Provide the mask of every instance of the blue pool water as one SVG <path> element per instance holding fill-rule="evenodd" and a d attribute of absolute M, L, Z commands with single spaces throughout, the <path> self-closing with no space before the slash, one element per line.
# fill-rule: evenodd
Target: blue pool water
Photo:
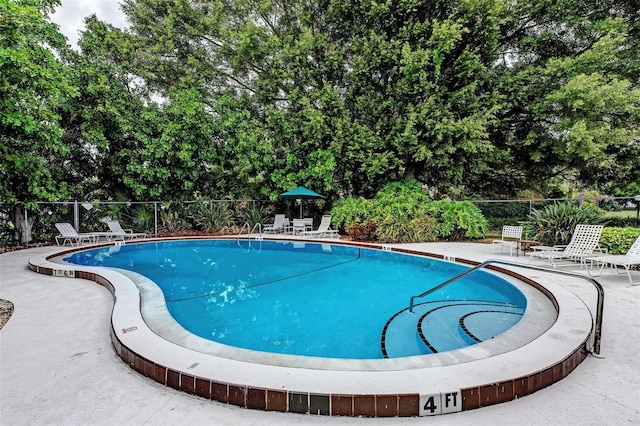
<path fill-rule="evenodd" d="M 169 312 L 184 328 L 201 337 L 231 346 L 267 352 L 335 358 L 370 359 L 418 355 L 455 349 L 493 338 L 518 322 L 526 308 L 526 299 L 520 291 L 503 279 L 483 271 L 477 271 L 418 301 L 413 314 L 407 312 L 410 297 L 421 293 L 464 271 L 468 267 L 433 259 L 384 251 L 337 245 L 290 242 L 217 240 L 188 240 L 129 244 L 119 247 L 108 247 L 77 252 L 66 257 L 65 261 L 82 265 L 120 268 L 137 272 L 155 282 L 163 292 Z"/>

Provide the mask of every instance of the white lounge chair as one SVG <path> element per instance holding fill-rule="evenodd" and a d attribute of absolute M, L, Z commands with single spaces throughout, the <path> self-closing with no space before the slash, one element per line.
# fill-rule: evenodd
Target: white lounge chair
<path fill-rule="evenodd" d="M 110 233 L 104 233 L 104 235 L 110 240 L 115 237 L 117 239 L 123 239 L 121 240 L 129 239 L 144 238 L 148 235 L 145 233 L 137 233 L 130 229 L 123 229 L 118 220 L 106 220 L 107 224 L 110 230 Z"/>
<path fill-rule="evenodd" d="M 263 232 L 268 233 L 280 233 L 285 231 L 285 214 L 277 214 L 274 216 L 274 220 L 272 224 L 268 224 L 263 227 Z"/>
<path fill-rule="evenodd" d="M 624 268 L 631 284 L 632 285 L 640 285 L 640 281 L 634 282 L 631 276 L 630 269 L 633 266 L 640 265 L 640 235 L 632 245 L 625 255 L 610 255 L 587 258 L 591 261 L 600 266 L 599 273 L 593 275 L 590 270 L 588 270 L 590 275 L 595 276 L 600 276 L 607 265 L 619 272 L 619 267 Z"/>
<path fill-rule="evenodd" d="M 494 254 L 496 245 L 500 245 L 502 254 L 505 246 L 509 248 L 509 254 L 512 255 L 514 248 L 518 251 L 518 246 L 519 242 L 522 238 L 523 228 L 522 226 L 503 226 L 502 231 L 501 239 L 494 239 L 492 243 L 493 249 Z"/>
<path fill-rule="evenodd" d="M 331 220 L 331 216 L 327 215 L 324 215 L 319 226 L 316 230 L 304 231 L 300 234 L 304 236 L 317 237 L 326 237 L 335 238 L 339 237 L 338 231 L 330 228 Z"/>
<path fill-rule="evenodd" d="M 56 244 L 59 245 L 65 246 L 67 242 L 72 246 L 74 245 L 74 241 L 79 247 L 83 242 L 92 243 L 96 243 L 99 237 L 95 234 L 91 233 L 78 233 L 74 227 L 69 223 L 56 223 L 55 225 L 61 235 L 55 236 Z"/>
<path fill-rule="evenodd" d="M 538 247 L 538 249 L 530 253 L 530 262 L 536 257 L 550 262 L 555 269 L 557 260 L 576 260 L 580 261 L 582 267 L 585 263 L 586 258 L 595 254 L 599 250 L 598 245 L 603 226 L 601 225 L 593 225 L 579 224 L 574 230 L 571 240 L 568 245 L 563 248 L 555 247 Z"/>

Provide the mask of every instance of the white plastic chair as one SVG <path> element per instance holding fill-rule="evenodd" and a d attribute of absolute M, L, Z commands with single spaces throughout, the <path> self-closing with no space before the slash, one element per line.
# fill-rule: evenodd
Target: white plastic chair
<path fill-rule="evenodd" d="M 509 254 L 512 255 L 514 247 L 517 251 L 519 242 L 522 238 L 523 228 L 522 226 L 513 226 L 507 225 L 502 227 L 502 232 L 501 239 L 494 239 L 492 243 L 493 249 L 494 254 L 496 245 L 500 245 L 502 254 L 505 246 L 509 247 Z"/>
<path fill-rule="evenodd" d="M 292 222 L 292 233 L 295 235 L 303 234 L 305 232 L 306 228 L 306 223 L 305 219 L 293 219 Z"/>

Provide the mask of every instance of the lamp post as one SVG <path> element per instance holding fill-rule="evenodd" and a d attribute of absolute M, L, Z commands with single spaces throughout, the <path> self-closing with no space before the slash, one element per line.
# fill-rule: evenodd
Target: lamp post
<path fill-rule="evenodd" d="M 640 195 L 636 195 L 634 198 L 636 205 L 637 214 L 636 221 L 636 226 L 639 227 L 640 227 Z"/>

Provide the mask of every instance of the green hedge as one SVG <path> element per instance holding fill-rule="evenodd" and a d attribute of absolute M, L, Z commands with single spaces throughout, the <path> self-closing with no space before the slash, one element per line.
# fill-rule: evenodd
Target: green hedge
<path fill-rule="evenodd" d="M 614 227 L 605 227 L 602 232 L 599 243 L 601 248 L 607 249 L 609 254 L 625 254 L 640 234 L 640 228 L 636 228 L 628 227 L 624 228 Z"/>

